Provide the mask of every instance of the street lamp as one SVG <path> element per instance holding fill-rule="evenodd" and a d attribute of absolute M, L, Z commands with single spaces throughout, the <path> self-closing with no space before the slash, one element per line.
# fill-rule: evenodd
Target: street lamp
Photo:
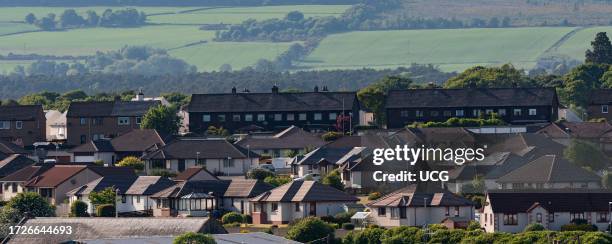
<path fill-rule="evenodd" d="M 118 218 L 118 208 L 119 204 L 116 202 L 120 200 L 119 199 L 120 189 L 117 188 L 115 192 L 116 193 L 115 200 L 116 198 L 115 203 L 115 218 Z"/>
<path fill-rule="evenodd" d="M 612 233 L 612 215 L 611 211 L 612 207 L 612 202 L 609 202 L 608 220 L 609 224 L 608 229 L 609 227 L 609 233 Z"/>

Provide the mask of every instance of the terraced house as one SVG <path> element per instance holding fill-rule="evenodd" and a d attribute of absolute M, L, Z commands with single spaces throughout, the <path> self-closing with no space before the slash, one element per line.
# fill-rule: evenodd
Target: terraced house
<path fill-rule="evenodd" d="M 41 105 L 20 105 L 18 106 L 0 106 L 0 139 L 8 141 L 23 147 L 32 145 L 35 142 L 46 141 L 46 119 Z"/>
<path fill-rule="evenodd" d="M 556 121 L 558 116 L 558 98 L 554 88 L 492 88 L 488 89 L 476 88 L 466 88 L 462 89 L 421 89 L 399 90 L 390 91 L 386 101 L 387 128 L 402 128 L 415 122 L 427 122 L 432 121 L 443 122 L 453 117 L 462 118 L 473 118 L 486 117 L 490 114 L 495 113 L 503 120 L 510 124 L 524 124 L 548 122 Z"/>
<path fill-rule="evenodd" d="M 70 104 L 67 114 L 67 141 L 68 145 L 79 145 L 84 144 L 91 140 L 96 140 L 106 138 L 112 138 L 124 134 L 140 127 L 141 122 L 144 115 L 150 108 L 162 104 L 158 101 L 132 101 L 128 102 L 122 101 L 116 101 L 112 102 L 74 102 Z"/>
<path fill-rule="evenodd" d="M 294 125 L 312 131 L 321 130 L 325 131 L 336 127 L 338 117 L 342 115 L 346 116 L 341 128 L 347 131 L 351 129 L 351 125 L 356 125 L 359 121 L 360 105 L 354 92 L 330 92 L 325 89 L 319 91 L 317 87 L 313 92 L 279 92 L 279 87 L 273 86 L 271 93 L 261 93 L 237 92 L 235 87 L 231 93 L 217 94 L 194 94 L 186 109 L 189 114 L 189 127 L 191 132 L 204 133 L 209 126 L 222 127 L 232 132 L 246 132 L 258 130 L 280 130 Z"/>

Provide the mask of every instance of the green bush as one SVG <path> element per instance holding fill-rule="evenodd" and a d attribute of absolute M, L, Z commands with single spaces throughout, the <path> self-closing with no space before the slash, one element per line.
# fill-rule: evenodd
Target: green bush
<path fill-rule="evenodd" d="M 252 216 L 250 215 L 244 214 L 243 216 L 242 214 L 243 221 L 245 221 L 247 223 L 251 224 L 252 222 Z"/>
<path fill-rule="evenodd" d="M 243 217 L 240 213 L 234 212 L 228 212 L 222 216 L 221 220 L 223 224 L 240 223 L 241 223 L 244 221 Z"/>
<path fill-rule="evenodd" d="M 88 217 L 89 215 L 87 212 L 88 205 L 84 202 L 79 200 L 77 200 L 73 202 L 70 207 L 70 217 Z"/>
<path fill-rule="evenodd" d="M 428 227 L 429 230 L 428 231 L 434 232 L 438 230 L 441 230 L 448 229 L 447 227 L 441 224 L 429 224 Z"/>
<path fill-rule="evenodd" d="M 335 223 L 342 224 L 351 222 L 351 217 L 357 213 L 353 210 L 350 210 L 352 211 L 338 213 L 334 216 L 335 220 Z"/>
<path fill-rule="evenodd" d="M 175 177 L 177 174 L 164 169 L 150 169 L 148 175 L 153 176 L 170 177 Z"/>
<path fill-rule="evenodd" d="M 289 239 L 304 243 L 309 242 L 320 239 L 325 237 L 329 237 L 333 238 L 335 230 L 328 224 L 324 222 L 320 219 L 315 217 L 307 217 L 296 222 L 291 226 L 290 226 L 286 237 Z"/>
<path fill-rule="evenodd" d="M 213 237 L 207 234 L 188 232 L 178 236 L 173 240 L 173 244 L 216 244 L 216 242 Z"/>
<path fill-rule="evenodd" d="M 264 182 L 274 186 L 276 187 L 292 182 L 292 180 L 290 177 L 286 176 L 267 176 L 264 180 Z"/>
<path fill-rule="evenodd" d="M 476 230 L 480 230 L 481 228 L 480 223 L 476 221 L 472 220 L 468 223 L 468 225 L 466 229 L 471 231 Z"/>
<path fill-rule="evenodd" d="M 379 199 L 382 195 L 380 192 L 373 192 L 368 195 L 368 200 L 375 200 Z"/>
<path fill-rule="evenodd" d="M 447 230 L 449 229 L 440 229 L 436 231 L 431 236 L 431 237 L 428 241 L 428 243 L 448 243 L 448 244 L 461 242 L 465 235 L 465 230 L 459 229 Z"/>
<path fill-rule="evenodd" d="M 540 224 L 536 223 L 532 223 L 525 227 L 524 232 L 538 231 L 542 231 L 545 230 L 544 226 L 543 226 Z"/>
<path fill-rule="evenodd" d="M 355 229 L 355 225 L 351 223 L 343 223 L 342 225 L 342 229 L 347 230 L 353 230 Z"/>
<path fill-rule="evenodd" d="M 139 171 L 144 169 L 144 161 L 143 161 L 136 157 L 132 156 L 130 156 L 123 158 L 119 163 L 118 161 L 117 166 L 122 167 L 130 167 L 136 170 L 140 170 Z"/>
<path fill-rule="evenodd" d="M 381 238 L 382 243 L 386 244 L 397 243 L 421 243 L 424 237 L 424 231 L 421 229 L 416 227 L 400 226 L 401 227 L 396 227 L 389 229 L 385 231 Z"/>
<path fill-rule="evenodd" d="M 327 132 L 321 136 L 323 140 L 327 142 L 332 141 L 334 141 L 342 137 L 343 135 L 342 133 L 338 132 Z"/>
<path fill-rule="evenodd" d="M 268 170 L 259 168 L 254 168 L 256 169 L 252 169 L 247 172 L 247 178 L 251 179 L 255 179 L 263 181 L 264 180 L 268 177 L 275 177 L 275 174 L 272 172 Z"/>
<path fill-rule="evenodd" d="M 113 204 L 101 204 L 103 205 L 98 205 L 96 208 L 96 216 L 99 217 L 114 217 L 115 215 L 115 208 Z"/>
<path fill-rule="evenodd" d="M 358 232 L 354 232 L 352 238 L 352 242 L 348 242 L 351 243 L 356 243 L 354 244 L 361 243 L 376 244 L 381 243 L 381 238 L 385 232 L 384 228 L 375 227 L 377 228 L 367 228 L 363 230 Z"/>
<path fill-rule="evenodd" d="M 575 224 L 571 223 L 573 224 L 569 224 L 563 225 L 561 227 L 561 231 L 583 231 L 587 232 L 592 231 L 598 231 L 598 230 L 597 226 L 588 224 Z"/>

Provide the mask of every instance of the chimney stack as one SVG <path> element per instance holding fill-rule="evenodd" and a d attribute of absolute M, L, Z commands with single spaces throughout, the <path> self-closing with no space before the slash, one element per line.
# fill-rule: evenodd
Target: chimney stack
<path fill-rule="evenodd" d="M 143 90 L 144 89 L 140 88 L 138 94 L 136 96 L 136 101 L 144 101 L 144 95 Z"/>
<path fill-rule="evenodd" d="M 323 86 L 323 91 L 325 92 L 329 91 L 328 90 L 327 86 Z"/>
<path fill-rule="evenodd" d="M 314 87 L 314 92 L 319 92 L 319 87 L 317 86 Z"/>
<path fill-rule="evenodd" d="M 272 92 L 273 94 L 277 94 L 279 91 L 279 89 L 275 84 L 272 88 Z"/>
<path fill-rule="evenodd" d="M 231 94 L 236 94 L 237 92 L 237 91 L 236 87 L 233 87 L 231 91 L 233 93 Z"/>

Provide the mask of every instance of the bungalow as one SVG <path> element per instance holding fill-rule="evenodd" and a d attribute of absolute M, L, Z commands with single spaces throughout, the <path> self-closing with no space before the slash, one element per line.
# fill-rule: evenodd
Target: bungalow
<path fill-rule="evenodd" d="M 72 153 L 71 162 L 90 162 L 101 161 L 108 165 L 112 165 L 117 162 L 128 156 L 141 157 L 148 151 L 155 150 L 165 145 L 168 140 L 170 140 L 170 137 L 160 135 L 156 130 L 150 129 L 136 129 L 112 139 L 101 139 L 89 141 L 86 143 L 78 146 L 70 151 Z"/>
<path fill-rule="evenodd" d="M 466 88 L 462 89 L 415 89 L 390 91 L 386 100 L 385 111 L 387 118 L 387 128 L 402 128 L 414 122 L 445 121 L 452 117 L 465 118 L 478 118 L 484 115 L 495 113 L 504 121 L 511 124 L 523 124 L 549 122 L 556 121 L 558 113 L 558 98 L 554 88 L 492 88 L 488 89 L 474 88 Z"/>
<path fill-rule="evenodd" d="M 148 173 L 155 169 L 168 170 L 172 172 L 183 172 L 185 169 L 196 166 L 203 166 L 208 170 L 217 175 L 245 175 L 248 170 L 258 163 L 259 156 L 237 145 L 232 144 L 224 139 L 183 138 L 182 138 L 173 141 L 158 149 L 146 154 L 142 158 L 145 162 L 145 171 Z"/>
<path fill-rule="evenodd" d="M 585 220 L 590 224 L 596 225 L 599 230 L 605 230 L 609 224 L 609 203 L 612 199 L 612 191 L 606 190 L 569 189 L 557 190 L 553 190 L 549 189 L 545 190 L 493 190 L 488 192 L 486 196 L 486 203 L 480 216 L 480 225 L 484 228 L 486 232 L 510 232 L 514 233 L 523 231 L 528 224 L 537 223 L 550 230 L 560 230 L 562 225 L 569 224 L 572 220 L 579 219 Z"/>
<path fill-rule="evenodd" d="M 88 204 L 87 213 L 91 214 L 95 213 L 95 207 L 89 199 L 89 195 L 93 192 L 98 192 L 106 189 L 107 188 L 112 188 L 116 192 L 117 196 L 121 196 L 122 200 L 122 204 L 118 205 L 118 209 L 122 207 L 126 202 L 124 201 L 125 197 L 121 195 L 126 192 L 129 187 L 133 184 L 137 177 L 136 175 L 131 176 L 117 175 L 109 175 L 111 176 L 101 177 L 86 184 L 78 187 L 66 193 L 66 195 L 69 199 L 69 203 L 72 205 L 76 200 L 81 201 Z"/>
<path fill-rule="evenodd" d="M 308 153 L 303 156 L 296 156 L 292 163 L 292 175 L 295 177 L 303 177 L 308 174 L 315 174 L 324 175 L 339 167 L 335 163 L 344 156 L 348 153 L 352 151 L 352 148 L 342 148 L 322 147 L 316 149 L 313 151 Z"/>
<path fill-rule="evenodd" d="M 180 182 L 151 196 L 157 202 L 153 212 L 154 216 L 158 217 L 177 216 L 209 216 L 212 211 L 217 210 L 235 211 L 243 213 L 250 213 L 250 208 L 248 202 L 249 198 L 255 196 L 273 188 L 271 185 L 255 180 L 234 179 L 230 180 L 189 180 Z"/>
<path fill-rule="evenodd" d="M 278 157 L 287 157 L 293 154 L 305 153 L 306 150 L 320 147 L 326 143 L 319 135 L 304 130 L 295 126 L 290 126 L 290 127 L 278 133 L 270 135 L 268 134 L 250 134 L 239 140 L 234 144 L 236 144 L 252 151 L 260 155 L 268 155 L 273 158 Z"/>
<path fill-rule="evenodd" d="M 571 163 L 567 160 L 557 155 L 544 155 L 530 162 L 503 176 L 496 180 L 500 189 L 521 189 L 525 188 L 546 189 L 579 188 L 587 189 L 588 188 L 601 188 L 601 178 L 597 175 Z"/>
<path fill-rule="evenodd" d="M 553 123 L 537 131 L 536 133 L 544 135 L 559 143 L 568 146 L 573 139 L 578 139 L 590 142 L 598 146 L 598 147 L 609 155 L 612 155 L 612 125 L 607 122 L 560 122 L 556 123 Z"/>
<path fill-rule="evenodd" d="M 178 181 L 201 180 L 220 180 L 219 178 L 212 173 L 207 170 L 205 169 L 207 168 L 200 166 L 196 166 L 198 167 L 191 167 L 180 173 L 175 177 L 174 176 L 174 181 L 180 182 Z"/>
<path fill-rule="evenodd" d="M 372 210 L 369 216 L 373 222 L 381 226 L 389 227 L 402 226 L 421 226 L 431 224 L 439 224 L 450 219 L 454 222 L 464 222 L 461 224 L 465 225 L 475 216 L 474 203 L 469 200 L 442 189 L 428 191 L 420 189 L 415 185 L 411 185 L 384 196 L 366 205 Z"/>
<path fill-rule="evenodd" d="M 265 192 L 249 200 L 253 206 L 252 218 L 254 224 L 286 224 L 295 219 L 302 218 L 309 216 L 333 216 L 344 211 L 344 204 L 359 202 L 358 198 L 332 187 L 313 181 L 294 181 Z"/>

